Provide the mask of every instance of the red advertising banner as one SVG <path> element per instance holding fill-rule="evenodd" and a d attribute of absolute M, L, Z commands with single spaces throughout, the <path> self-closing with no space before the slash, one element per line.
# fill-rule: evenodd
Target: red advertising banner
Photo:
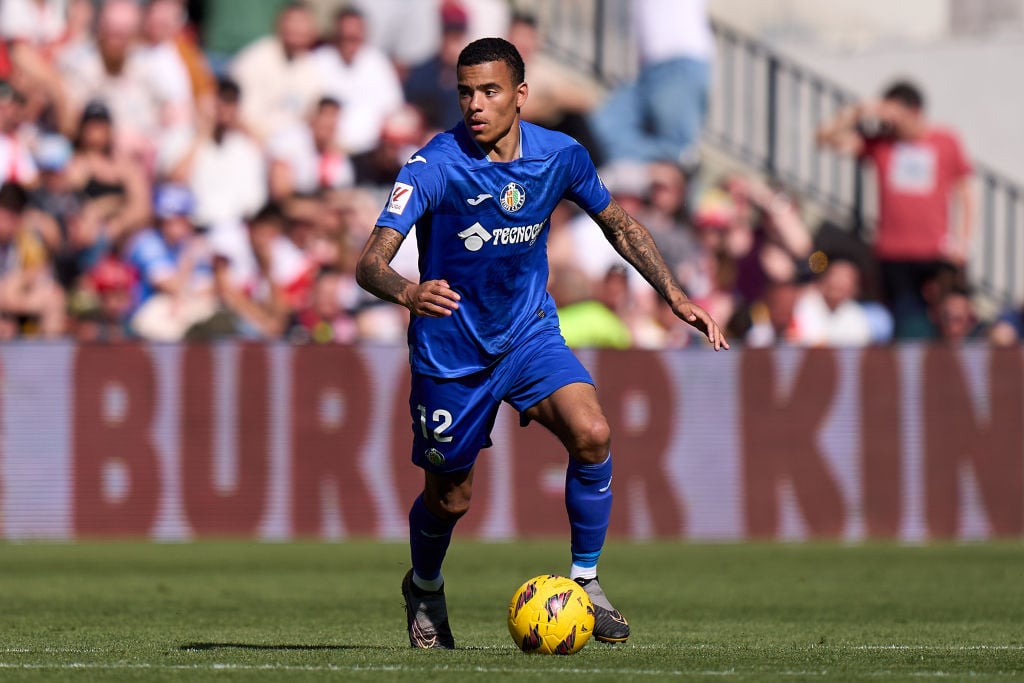
<path fill-rule="evenodd" d="M 412 426 L 407 399 L 409 379 L 405 348 L 235 344 L 94 346 L 14 344 L 0 348 L 2 442 L 0 456 L 0 532 L 8 539 L 70 539 L 114 535 L 171 540 L 224 536 L 269 539 L 405 536 L 406 509 L 422 485 L 422 473 L 409 462 Z M 1021 536 L 1024 531 L 1024 354 L 1019 350 L 910 346 L 862 350 L 786 349 L 721 353 L 616 351 L 584 352 L 580 356 L 593 374 L 613 432 L 616 473 L 612 535 L 631 538 L 740 539 L 965 539 Z M 473 509 L 460 525 L 460 533 L 489 539 L 567 534 L 562 495 L 566 454 L 555 439 L 536 424 L 522 429 L 513 410 L 505 408 L 478 466 Z"/>

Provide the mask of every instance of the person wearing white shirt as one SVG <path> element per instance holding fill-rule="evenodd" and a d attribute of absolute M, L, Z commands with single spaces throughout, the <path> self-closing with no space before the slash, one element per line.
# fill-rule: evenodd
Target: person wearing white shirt
<path fill-rule="evenodd" d="M 37 47 L 46 47 L 52 45 L 64 36 L 65 28 L 65 17 L 67 6 L 67 0 L 3 0 L 0 4 L 0 36 L 7 40 L 23 40 Z"/>
<path fill-rule="evenodd" d="M 169 129 L 190 122 L 192 100 L 186 77 L 184 90 L 181 83 L 164 77 L 164 72 L 148 58 L 138 40 L 141 18 L 139 6 L 132 0 L 108 0 L 102 7 L 98 21 L 96 43 L 60 55 L 59 67 L 75 116 L 91 100 L 103 100 L 110 108 L 116 121 L 119 147 L 147 164 L 151 162 L 162 135 Z"/>
<path fill-rule="evenodd" d="M 24 186 L 34 186 L 38 180 L 38 171 L 25 137 L 21 133 L 22 112 L 23 102 L 21 97 L 7 81 L 0 81 L 0 184 L 7 182 L 14 182 Z"/>
<path fill-rule="evenodd" d="M 796 343 L 808 346 L 863 346 L 869 344 L 872 336 L 869 318 L 856 299 L 859 289 L 860 273 L 853 263 L 843 260 L 833 260 L 814 285 L 805 289 L 796 302 L 794 312 Z"/>
<path fill-rule="evenodd" d="M 269 184 L 271 199 L 282 200 L 296 193 L 309 194 L 324 189 L 337 189 L 350 186 L 355 182 L 355 171 L 351 160 L 340 147 L 335 140 L 341 108 L 337 100 L 330 97 L 322 97 L 315 105 L 307 121 L 291 127 L 274 136 L 268 143 L 268 154 L 270 158 L 270 171 Z"/>
<path fill-rule="evenodd" d="M 187 184 L 194 194 L 196 203 L 194 217 L 197 225 L 206 226 L 222 222 L 238 221 L 254 213 L 264 205 L 267 199 L 267 166 L 262 149 L 240 126 L 239 102 L 241 95 L 239 86 L 227 76 L 218 81 L 212 124 L 202 125 L 198 131 L 185 130 L 170 135 L 160 151 L 159 169 L 176 181 Z"/>
<path fill-rule="evenodd" d="M 230 65 L 229 73 L 239 84 L 243 93 L 242 106 L 242 119 L 245 125 L 261 142 L 301 121 L 310 106 L 321 93 L 322 87 L 319 74 L 313 59 L 311 49 L 316 39 L 316 31 L 313 15 L 307 6 L 297 3 L 289 3 L 278 14 L 275 34 L 257 39 L 241 50 Z"/>
<path fill-rule="evenodd" d="M 394 67 L 383 51 L 367 42 L 367 27 L 363 13 L 352 7 L 344 7 L 335 15 L 333 43 L 323 45 L 314 51 L 314 59 L 326 93 L 339 101 L 342 107 L 338 140 L 344 150 L 353 155 L 371 151 L 378 143 L 383 123 L 388 114 L 401 106 L 404 100 L 400 82 Z"/>

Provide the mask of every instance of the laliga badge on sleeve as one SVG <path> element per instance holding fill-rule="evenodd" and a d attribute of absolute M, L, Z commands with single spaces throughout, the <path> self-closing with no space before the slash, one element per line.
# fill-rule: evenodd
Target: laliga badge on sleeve
<path fill-rule="evenodd" d="M 403 213 L 414 189 L 411 185 L 400 182 L 396 182 L 389 199 L 388 208 L 388 212 L 400 215 Z"/>

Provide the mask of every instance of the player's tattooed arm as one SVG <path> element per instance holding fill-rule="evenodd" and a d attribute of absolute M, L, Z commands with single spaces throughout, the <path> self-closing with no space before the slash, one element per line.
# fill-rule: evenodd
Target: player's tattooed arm
<path fill-rule="evenodd" d="M 636 268 L 639 273 L 648 281 L 663 298 L 671 304 L 687 298 L 681 287 L 675 279 L 656 246 L 648 229 L 633 218 L 613 199 L 604 210 L 593 217 L 601 228 L 605 236 L 620 255 Z"/>
<path fill-rule="evenodd" d="M 729 348 L 727 341 L 716 323 L 707 312 L 688 298 L 665 262 L 648 229 L 634 219 L 613 199 L 605 209 L 592 216 L 616 251 L 634 267 L 670 305 L 677 316 L 705 334 L 716 350 Z"/>
<path fill-rule="evenodd" d="M 377 297 L 406 307 L 415 316 L 440 317 L 451 315 L 453 310 L 457 310 L 460 297 L 444 280 L 431 280 L 420 283 L 415 283 L 403 277 L 390 265 L 405 237 L 394 229 L 379 226 L 375 226 L 357 263 L 356 278 L 359 285 Z"/>

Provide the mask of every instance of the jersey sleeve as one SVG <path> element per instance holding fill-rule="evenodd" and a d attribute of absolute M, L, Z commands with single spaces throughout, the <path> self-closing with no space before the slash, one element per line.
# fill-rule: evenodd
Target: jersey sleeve
<path fill-rule="evenodd" d="M 420 155 L 415 155 L 399 173 L 396 181 L 388 197 L 386 204 L 375 225 L 394 229 L 406 236 L 421 217 L 435 209 L 440 203 L 443 193 L 443 178 L 439 168 L 430 166 L 425 162 L 419 161 L 424 158 Z"/>
<path fill-rule="evenodd" d="M 600 178 L 594 165 L 587 151 L 582 145 L 572 144 L 566 151 L 566 161 L 569 179 L 568 187 L 563 196 L 572 201 L 585 211 L 589 213 L 598 213 L 607 207 L 611 199 L 611 195 Z"/>

